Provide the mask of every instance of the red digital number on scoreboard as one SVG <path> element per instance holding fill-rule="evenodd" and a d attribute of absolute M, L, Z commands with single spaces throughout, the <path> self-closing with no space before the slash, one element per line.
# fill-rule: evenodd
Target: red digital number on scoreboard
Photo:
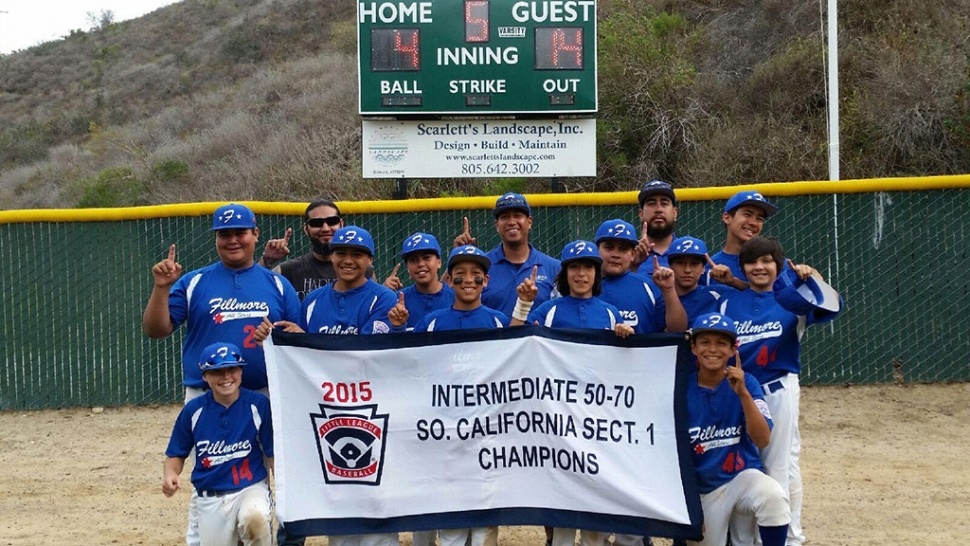
<path fill-rule="evenodd" d="M 371 68 L 373 72 L 396 71 L 420 71 L 420 29 L 371 29 Z"/>
<path fill-rule="evenodd" d="M 582 70 L 584 66 L 584 37 L 582 28 L 540 27 L 535 29 L 535 68 L 539 70 Z"/>
<path fill-rule="evenodd" d="M 489 42 L 489 4 L 488 0 L 465 0 L 464 9 L 465 31 L 465 41 L 469 43 L 478 43 Z"/>

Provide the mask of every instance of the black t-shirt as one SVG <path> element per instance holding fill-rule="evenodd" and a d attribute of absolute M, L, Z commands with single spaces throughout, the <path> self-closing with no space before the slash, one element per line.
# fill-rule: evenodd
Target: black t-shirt
<path fill-rule="evenodd" d="M 295 288 L 301 301 L 312 291 L 336 282 L 337 276 L 331 261 L 321 261 L 315 258 L 311 252 L 302 256 L 285 261 L 279 265 L 280 272 Z M 373 267 L 368 267 L 366 274 L 367 278 L 372 278 L 374 271 Z"/>

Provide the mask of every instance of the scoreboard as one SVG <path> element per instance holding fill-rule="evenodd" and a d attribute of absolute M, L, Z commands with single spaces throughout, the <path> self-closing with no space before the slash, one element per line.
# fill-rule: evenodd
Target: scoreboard
<path fill-rule="evenodd" d="M 593 113 L 597 112 L 596 43 L 596 0 L 358 0 L 359 114 L 366 116 L 391 116 L 451 114 L 464 115 L 562 114 Z"/>

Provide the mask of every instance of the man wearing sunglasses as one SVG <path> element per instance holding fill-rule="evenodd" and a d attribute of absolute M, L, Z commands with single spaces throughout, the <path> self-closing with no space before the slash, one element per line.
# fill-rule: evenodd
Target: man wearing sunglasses
<path fill-rule="evenodd" d="M 301 301 L 312 291 L 336 282 L 337 276 L 331 260 L 330 242 L 335 232 L 345 225 L 335 202 L 325 199 L 317 199 L 309 204 L 305 210 L 302 229 L 311 246 L 310 253 L 276 264 L 290 253 L 288 245 L 293 230 L 289 228 L 283 238 L 270 240 L 266 246 L 260 264 L 281 274 L 290 281 L 296 290 Z M 367 279 L 373 277 L 373 267 L 369 267 L 365 275 Z"/>

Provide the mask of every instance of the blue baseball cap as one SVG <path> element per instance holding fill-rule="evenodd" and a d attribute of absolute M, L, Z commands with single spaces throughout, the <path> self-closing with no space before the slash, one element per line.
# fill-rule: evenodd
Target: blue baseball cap
<path fill-rule="evenodd" d="M 375 252 L 375 246 L 372 237 L 367 230 L 357 226 L 346 226 L 337 230 L 334 234 L 329 244 L 331 249 L 335 250 L 339 248 L 354 248 L 366 251 L 373 257 Z"/>
<path fill-rule="evenodd" d="M 621 219 L 612 219 L 603 222 L 596 231 L 595 238 L 595 242 L 597 245 L 601 242 L 607 240 L 611 240 L 631 243 L 635 246 L 639 241 L 634 227 L 632 224 Z"/>
<path fill-rule="evenodd" d="M 214 231 L 226 229 L 253 229 L 257 227 L 255 213 L 244 205 L 231 203 L 217 208 L 213 215 L 213 225 L 210 231 Z"/>
<path fill-rule="evenodd" d="M 669 183 L 659 180 L 652 180 L 643 186 L 638 195 L 638 202 L 641 208 L 643 207 L 644 203 L 649 196 L 658 194 L 668 196 L 676 207 L 677 205 L 677 201 L 673 187 Z"/>
<path fill-rule="evenodd" d="M 490 260 L 486 254 L 480 249 L 473 245 L 465 245 L 456 248 L 451 251 L 448 260 L 447 269 L 449 273 L 456 263 L 463 261 L 470 261 L 481 265 L 487 274 L 491 264 Z"/>
<path fill-rule="evenodd" d="M 202 372 L 237 366 L 245 366 L 246 364 L 242 357 L 241 352 L 236 345 L 229 343 L 217 342 L 206 347 L 201 353 L 199 367 Z"/>
<path fill-rule="evenodd" d="M 717 313 L 707 313 L 696 318 L 691 328 L 690 333 L 692 338 L 703 332 L 713 332 L 727 335 L 735 341 L 738 337 L 736 321 L 725 315 Z"/>
<path fill-rule="evenodd" d="M 696 256 L 702 258 L 707 254 L 708 250 L 704 241 L 694 237 L 685 236 L 674 240 L 671 245 L 666 255 L 668 260 L 682 256 Z"/>
<path fill-rule="evenodd" d="M 779 208 L 775 205 L 767 201 L 763 195 L 755 191 L 743 191 L 736 194 L 729 199 L 725 206 L 724 212 L 731 214 L 739 207 L 745 205 L 754 206 L 763 209 L 767 218 L 778 212 Z"/>
<path fill-rule="evenodd" d="M 565 245 L 561 254 L 561 264 L 564 268 L 570 262 L 582 259 L 592 260 L 598 264 L 602 264 L 602 259 L 599 254 L 596 244 L 590 241 L 580 240 L 576 240 Z"/>
<path fill-rule="evenodd" d="M 527 216 L 531 217 L 531 209 L 525 197 L 521 194 L 509 192 L 503 195 L 497 199 L 495 207 L 493 210 L 493 216 L 497 218 L 502 213 L 509 210 L 519 210 L 524 212 Z"/>
<path fill-rule="evenodd" d="M 402 244 L 402 250 L 400 256 L 405 257 L 412 253 L 423 251 L 432 251 L 440 257 L 441 253 L 439 244 L 437 240 L 433 235 L 425 233 L 417 232 L 408 237 Z"/>

